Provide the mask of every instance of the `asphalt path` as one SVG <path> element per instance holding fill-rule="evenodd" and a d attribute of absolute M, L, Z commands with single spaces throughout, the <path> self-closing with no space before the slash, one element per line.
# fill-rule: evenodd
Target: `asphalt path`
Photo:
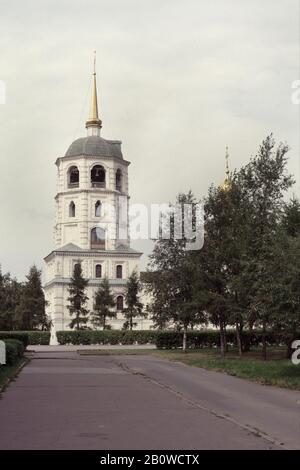
<path fill-rule="evenodd" d="M 39 352 L 34 355 L 31 361 L 0 397 L 0 449 L 94 449 L 98 450 L 133 449 L 157 450 L 174 449 L 263 449 L 300 448 L 300 393 L 277 389 L 254 384 L 228 376 L 158 359 L 150 355 L 140 356 L 84 356 L 74 352 Z"/>

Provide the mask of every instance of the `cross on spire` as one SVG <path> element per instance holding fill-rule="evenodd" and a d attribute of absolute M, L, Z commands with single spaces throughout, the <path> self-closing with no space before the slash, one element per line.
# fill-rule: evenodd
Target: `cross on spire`
<path fill-rule="evenodd" d="M 229 153 L 228 146 L 226 146 L 226 153 L 225 157 L 226 163 L 226 176 L 229 177 Z"/>

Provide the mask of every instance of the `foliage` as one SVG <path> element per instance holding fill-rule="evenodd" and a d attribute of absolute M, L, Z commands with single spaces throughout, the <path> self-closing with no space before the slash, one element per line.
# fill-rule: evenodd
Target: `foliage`
<path fill-rule="evenodd" d="M 24 350 L 24 346 L 23 342 L 16 339 L 5 339 L 4 341 L 6 348 L 6 364 L 9 365 L 13 365 L 19 358 L 23 356 Z"/>
<path fill-rule="evenodd" d="M 145 313 L 143 313 L 143 305 L 139 299 L 139 293 L 141 290 L 141 285 L 136 271 L 133 271 L 131 275 L 130 275 L 126 284 L 125 295 L 126 307 L 123 312 L 126 319 L 123 327 L 126 331 L 126 329 L 132 330 L 136 323 L 134 323 L 134 318 L 138 317 L 145 316 Z"/>
<path fill-rule="evenodd" d="M 22 287 L 20 283 L 18 283 L 16 279 L 12 279 L 9 273 L 2 274 L 0 265 L 0 329 L 11 330 L 16 328 L 16 311 L 20 302 L 21 291 Z"/>
<path fill-rule="evenodd" d="M 187 332 L 187 349 L 216 348 L 220 348 L 220 336 L 218 330 L 197 330 Z M 174 331 L 159 331 L 156 338 L 156 346 L 160 349 L 177 349 L 182 347 L 182 333 Z M 248 351 L 255 346 L 261 346 L 263 339 L 263 334 L 262 330 L 244 330 L 241 337 L 242 345 L 244 351 Z M 274 331 L 266 331 L 265 335 L 268 346 L 277 346 L 285 344 L 285 336 Z M 227 344 L 233 346 L 237 347 L 237 339 L 235 329 L 228 329 L 226 332 Z M 300 338 L 300 329 L 298 332 Z"/>
<path fill-rule="evenodd" d="M 153 298 L 151 306 L 154 322 L 161 328 L 174 324 L 176 328 L 183 328 L 186 332 L 197 324 L 205 323 L 206 319 L 219 329 L 222 357 L 226 354 L 229 327 L 235 328 L 237 346 L 240 356 L 245 348 L 243 344 L 243 331 L 255 327 L 262 329 L 263 358 L 266 358 L 268 329 L 276 330 L 288 347 L 300 326 L 300 204 L 294 197 L 288 205 L 284 201 L 285 194 L 294 182 L 292 176 L 287 173 L 287 159 L 288 145 L 282 144 L 276 145 L 273 135 L 269 135 L 262 143 L 256 156 L 247 164 L 229 176 L 229 185 L 219 187 L 211 186 L 204 202 L 205 216 L 205 242 L 202 250 L 190 253 L 185 250 L 185 240 L 158 240 L 150 261 L 151 277 L 147 287 Z M 192 193 L 185 196 L 179 195 L 177 200 L 193 202 Z"/>
<path fill-rule="evenodd" d="M 92 322 L 95 327 L 102 327 L 104 331 L 104 329 L 109 329 L 109 324 L 106 323 L 107 319 L 116 317 L 116 313 L 114 309 L 115 305 L 114 297 L 111 291 L 108 279 L 105 277 L 101 282 L 97 291 L 95 295 L 94 304 L 94 311 L 92 312 L 91 319 Z"/>
<path fill-rule="evenodd" d="M 100 344 L 104 345 L 108 344 L 113 345 L 146 344 L 155 342 L 158 332 L 154 330 L 103 330 L 82 330 L 80 331 L 57 331 L 57 337 L 59 344 L 65 345 L 72 344 L 80 345 L 78 344 L 89 345 Z"/>
<path fill-rule="evenodd" d="M 45 311 L 46 303 L 41 282 L 41 272 L 34 264 L 30 269 L 29 273 L 26 277 L 27 281 L 23 285 L 21 290 L 20 301 L 16 309 L 16 327 L 20 330 L 32 330 L 39 329 L 46 330 L 50 329 L 50 322 Z"/>
<path fill-rule="evenodd" d="M 69 288 L 69 293 L 68 302 L 69 300 L 68 308 L 71 316 L 75 316 L 72 320 L 69 326 L 78 330 L 85 328 L 88 320 L 88 316 L 89 312 L 85 306 L 87 302 L 88 298 L 86 294 L 86 288 L 88 284 L 88 280 L 83 277 L 81 263 L 77 262 L 74 267 L 73 274 Z"/>
<path fill-rule="evenodd" d="M 21 341 L 24 345 L 25 350 L 26 348 L 29 343 L 29 336 L 27 332 L 13 331 L 0 331 L 0 340 L 5 340 L 12 339 Z"/>
<path fill-rule="evenodd" d="M 203 306 L 199 296 L 196 280 L 196 275 L 194 259 L 194 252 L 190 252 L 186 248 L 188 241 L 185 230 L 184 208 L 184 204 L 188 204 L 192 206 L 192 212 L 194 212 L 197 202 L 191 191 L 186 194 L 179 194 L 177 201 L 177 207 L 181 207 L 182 224 L 182 228 L 181 236 L 175 236 L 175 228 L 178 223 L 173 217 L 165 219 L 165 223 L 170 225 L 170 238 L 165 239 L 161 237 L 156 243 L 153 252 L 150 257 L 150 266 L 148 290 L 151 294 L 152 298 L 150 309 L 155 324 L 161 328 L 170 323 L 174 324 L 176 328 L 183 328 L 184 333 L 183 338 L 183 347 L 185 344 L 186 333 L 188 328 L 206 322 Z"/>
<path fill-rule="evenodd" d="M 28 344 L 31 345 L 49 345 L 50 341 L 50 335 L 51 335 L 50 331 L 29 331 L 27 332 L 28 336 Z"/>

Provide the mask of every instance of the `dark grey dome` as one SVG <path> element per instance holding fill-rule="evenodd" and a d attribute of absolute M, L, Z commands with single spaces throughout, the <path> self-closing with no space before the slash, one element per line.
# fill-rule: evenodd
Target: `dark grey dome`
<path fill-rule="evenodd" d="M 67 157 L 71 157 L 84 155 L 91 156 L 108 157 L 112 157 L 123 158 L 121 147 L 121 142 L 119 141 L 106 140 L 98 136 L 89 136 L 87 137 L 78 139 L 73 142 L 68 149 L 65 155 Z"/>

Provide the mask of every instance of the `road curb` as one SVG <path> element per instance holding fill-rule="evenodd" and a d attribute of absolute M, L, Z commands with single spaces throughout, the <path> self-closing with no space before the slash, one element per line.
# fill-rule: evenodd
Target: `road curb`
<path fill-rule="evenodd" d="M 25 365 L 31 360 L 24 356 L 24 362 L 21 364 L 19 366 L 16 370 L 15 374 L 11 377 L 6 379 L 4 383 L 1 385 L 0 386 L 0 394 L 3 393 L 10 383 L 12 381 L 17 377 Z"/>

